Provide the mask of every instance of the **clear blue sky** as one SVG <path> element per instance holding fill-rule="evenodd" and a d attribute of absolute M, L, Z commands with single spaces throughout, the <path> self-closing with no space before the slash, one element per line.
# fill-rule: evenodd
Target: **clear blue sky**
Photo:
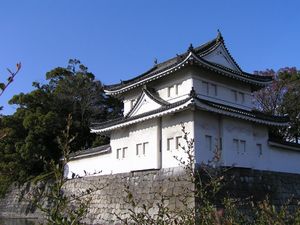
<path fill-rule="evenodd" d="M 154 57 L 160 62 L 185 51 L 191 42 L 195 47 L 215 37 L 218 29 L 220 29 L 230 52 L 245 72 L 251 72 L 268 68 L 278 69 L 287 66 L 295 66 L 300 69 L 299 55 L 300 51 L 300 1 L 284 0 L 253 0 L 249 1 L 233 0 L 196 1 L 184 0 L 117 0 L 72 0 L 0 0 L 0 79 L 4 81 L 6 73 L 6 67 L 13 68 L 16 62 L 21 61 L 23 67 L 15 81 L 1 98 L 0 105 L 4 106 L 2 113 L 7 114 L 14 112 L 16 106 L 9 106 L 6 102 L 15 94 L 32 90 L 31 85 L 33 81 L 44 82 L 45 73 L 58 66 L 66 66 L 69 58 L 78 58 L 106 85 L 128 79 L 143 72 L 153 66 Z"/>

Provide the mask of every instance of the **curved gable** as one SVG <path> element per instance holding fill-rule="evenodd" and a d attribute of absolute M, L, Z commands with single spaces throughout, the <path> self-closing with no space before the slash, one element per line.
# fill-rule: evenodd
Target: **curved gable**
<path fill-rule="evenodd" d="M 137 100 L 133 107 L 128 113 L 126 116 L 126 117 L 130 117 L 139 115 L 150 111 L 158 109 L 165 105 L 163 101 L 155 98 L 147 89 L 143 89 L 143 91 L 139 98 Z"/>
<path fill-rule="evenodd" d="M 240 68 L 238 67 L 231 57 L 223 44 L 221 44 L 217 46 L 217 47 L 207 54 L 201 57 L 204 59 L 212 63 L 215 63 L 230 69 L 237 72 L 241 72 Z"/>

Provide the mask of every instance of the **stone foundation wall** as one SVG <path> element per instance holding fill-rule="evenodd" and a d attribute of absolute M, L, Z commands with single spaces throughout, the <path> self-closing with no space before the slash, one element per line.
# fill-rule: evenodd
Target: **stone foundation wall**
<path fill-rule="evenodd" d="M 72 193 L 86 190 L 90 188 L 93 189 L 100 189 L 97 191 L 92 193 L 92 200 L 90 204 L 89 212 L 85 221 L 87 224 L 112 224 L 117 221 L 118 221 L 117 216 L 124 218 L 128 217 L 128 209 L 132 208 L 127 190 L 133 195 L 133 198 L 139 206 L 135 208 L 136 211 L 140 210 L 141 205 L 154 206 L 161 201 L 161 196 L 170 196 L 167 201 L 163 202 L 170 208 L 177 208 L 181 207 L 180 203 L 175 196 L 185 193 L 193 188 L 193 184 L 185 180 L 185 172 L 180 168 L 161 169 L 159 170 L 118 174 L 111 176 L 90 177 L 79 179 L 70 180 L 66 185 L 66 189 Z M 155 207 L 150 209 L 150 214 L 156 214 L 157 208 Z M 193 207 L 193 197 L 190 201 Z"/>
<path fill-rule="evenodd" d="M 12 185 L 3 199 L 0 199 L 0 217 L 7 218 L 38 218 L 42 216 L 41 212 L 33 207 L 34 206 L 30 203 L 28 193 L 31 193 L 33 190 L 33 186 L 29 183 L 27 183 L 21 186 L 16 185 Z"/>
<path fill-rule="evenodd" d="M 66 190 L 71 193 L 76 193 L 86 190 L 90 188 L 99 189 L 91 194 L 92 199 L 87 217 L 85 222 L 89 224 L 113 224 L 118 222 L 117 216 L 123 218 L 128 216 L 128 209 L 132 208 L 128 201 L 128 193 L 125 191 L 127 186 L 133 196 L 140 204 L 152 205 L 161 202 L 161 196 L 171 196 L 164 203 L 171 208 L 181 208 L 182 204 L 177 196 L 183 193 L 190 193 L 193 188 L 193 184 L 187 181 L 184 171 L 180 168 L 165 169 L 150 171 L 144 171 L 129 173 L 91 177 L 69 180 L 66 184 Z M 277 206 L 285 203 L 289 198 L 294 197 L 290 204 L 293 206 L 297 200 L 300 200 L 300 175 L 296 174 L 291 174 L 253 170 L 240 168 L 233 168 L 228 170 L 227 175 L 229 181 L 225 188 L 233 197 L 245 198 L 253 195 L 253 200 L 258 201 L 264 199 L 267 194 L 271 201 Z M 4 199 L 0 200 L 0 217 L 40 217 L 41 213 L 34 210 L 30 204 L 24 198 L 20 200 L 21 193 L 27 193 L 31 188 L 29 184 L 20 187 L 12 187 L 10 191 Z M 189 200 L 191 208 L 195 204 L 192 196 Z M 156 208 L 152 208 L 150 213 L 156 214 Z M 136 210 L 140 210 L 137 206 Z"/>
<path fill-rule="evenodd" d="M 194 185 L 185 179 L 185 171 L 179 167 L 175 168 L 147 171 L 142 171 L 112 175 L 107 175 L 91 177 L 87 177 L 70 180 L 66 183 L 65 188 L 68 193 L 79 193 L 88 189 L 95 190 L 89 195 L 92 199 L 90 205 L 88 214 L 84 222 L 88 224 L 113 224 L 118 222 L 117 216 L 124 218 L 128 217 L 128 210 L 132 207 L 130 203 L 127 190 L 133 195 L 133 199 L 141 206 L 143 204 L 151 206 L 161 202 L 163 196 L 167 196 L 168 200 L 163 202 L 169 207 L 174 209 L 178 209 L 183 206 L 176 196 L 189 193 L 193 189 Z M 31 189 L 29 185 L 18 188 L 13 188 L 0 203 L 0 217 L 41 217 L 41 212 L 32 210 L 31 206 L 24 198 L 19 202 L 20 190 L 25 193 Z M 150 214 L 155 214 L 158 208 L 154 207 L 150 209 Z M 193 197 L 188 200 L 192 208 L 193 206 Z M 136 207 L 136 211 L 142 208 Z"/>
<path fill-rule="evenodd" d="M 244 168 L 233 168 L 228 170 L 227 176 L 231 177 L 231 181 L 229 181 L 227 186 L 225 186 L 225 190 L 229 192 L 231 196 L 235 197 L 244 198 L 251 197 L 255 201 L 259 201 L 264 200 L 268 196 L 272 204 L 276 206 L 280 206 L 287 203 L 288 200 L 291 207 L 296 206 L 298 200 L 300 202 L 300 174 L 295 174 L 276 172 L 263 171 L 255 170 Z"/>

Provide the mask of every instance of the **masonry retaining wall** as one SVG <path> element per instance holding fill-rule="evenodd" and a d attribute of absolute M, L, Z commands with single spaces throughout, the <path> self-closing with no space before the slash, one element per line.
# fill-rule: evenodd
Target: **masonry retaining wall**
<path fill-rule="evenodd" d="M 126 190 L 128 189 L 138 204 L 155 205 L 161 202 L 161 196 L 170 196 L 164 203 L 171 208 L 177 208 L 182 207 L 181 203 L 176 196 L 182 193 L 187 193 L 193 188 L 193 184 L 189 182 L 185 179 L 185 173 L 181 167 L 177 168 L 173 168 L 148 171 L 142 171 L 112 175 L 107 175 L 81 178 L 70 180 L 65 185 L 66 190 L 70 193 L 79 193 L 88 189 L 95 190 L 90 195 L 92 198 L 90 205 L 88 214 L 85 220 L 86 224 L 113 224 L 118 222 L 117 216 L 124 218 L 128 215 L 128 210 L 131 206 Z M 32 190 L 29 184 L 19 187 L 12 187 L 9 193 L 0 202 L 0 217 L 25 217 L 29 218 L 36 217 L 43 217 L 40 211 L 33 209 L 24 196 L 20 202 L 20 197 Z M 155 214 L 157 209 L 155 207 L 150 210 L 150 214 Z M 193 197 L 189 199 L 191 208 L 193 206 Z M 138 207 L 136 210 L 140 210 Z"/>
<path fill-rule="evenodd" d="M 91 194 L 92 199 L 87 217 L 85 221 L 89 224 L 114 224 L 118 222 L 116 215 L 123 218 L 128 216 L 128 210 L 131 206 L 128 202 L 128 195 L 125 190 L 127 186 L 134 197 L 140 203 L 151 204 L 159 203 L 162 195 L 167 196 L 171 196 L 165 203 L 171 208 L 178 208 L 183 206 L 176 196 L 193 189 L 193 184 L 187 181 L 184 171 L 180 168 L 165 169 L 149 171 L 144 171 L 129 173 L 91 177 L 69 180 L 66 185 L 66 189 L 72 193 L 78 192 L 96 187 L 98 190 Z M 271 202 L 278 206 L 284 204 L 291 196 L 295 200 L 290 203 L 295 204 L 296 200 L 300 200 L 300 175 L 296 174 L 290 174 L 238 168 L 231 168 L 227 173 L 231 180 L 225 188 L 233 197 L 243 198 L 253 196 L 253 200 L 263 200 L 268 193 Z M 0 217 L 41 217 L 41 213 L 33 208 L 24 198 L 20 200 L 22 193 L 27 193 L 32 187 L 28 184 L 21 187 L 12 187 L 9 193 L 0 202 Z M 190 206 L 194 205 L 194 199 L 190 197 Z M 151 213 L 155 214 L 155 207 Z"/>

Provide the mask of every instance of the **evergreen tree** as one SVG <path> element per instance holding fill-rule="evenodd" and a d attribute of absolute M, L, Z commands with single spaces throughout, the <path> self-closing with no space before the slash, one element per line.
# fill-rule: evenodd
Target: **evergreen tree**
<path fill-rule="evenodd" d="M 8 184 L 14 181 L 24 182 L 32 177 L 49 171 L 51 161 L 58 162 L 62 154 L 57 142 L 57 138 L 66 125 L 66 119 L 69 114 L 73 116 L 73 125 L 71 131 L 71 135 L 76 135 L 76 140 L 70 145 L 73 151 L 84 149 L 93 146 L 93 143 L 102 144 L 107 143 L 107 138 L 102 138 L 90 133 L 89 127 L 92 121 L 104 121 L 111 117 L 120 116 L 121 110 L 121 103 L 117 100 L 113 100 L 105 95 L 103 89 L 101 82 L 96 80 L 94 75 L 78 60 L 70 60 L 66 68 L 59 67 L 50 71 L 46 74 L 47 84 L 42 84 L 35 82 L 33 84 L 34 90 L 27 94 L 21 93 L 13 97 L 9 103 L 17 105 L 17 110 L 13 115 L 3 116 L 0 121 L 1 131 L 6 133 L 6 137 L 0 140 L 0 191 L 6 189 Z"/>

